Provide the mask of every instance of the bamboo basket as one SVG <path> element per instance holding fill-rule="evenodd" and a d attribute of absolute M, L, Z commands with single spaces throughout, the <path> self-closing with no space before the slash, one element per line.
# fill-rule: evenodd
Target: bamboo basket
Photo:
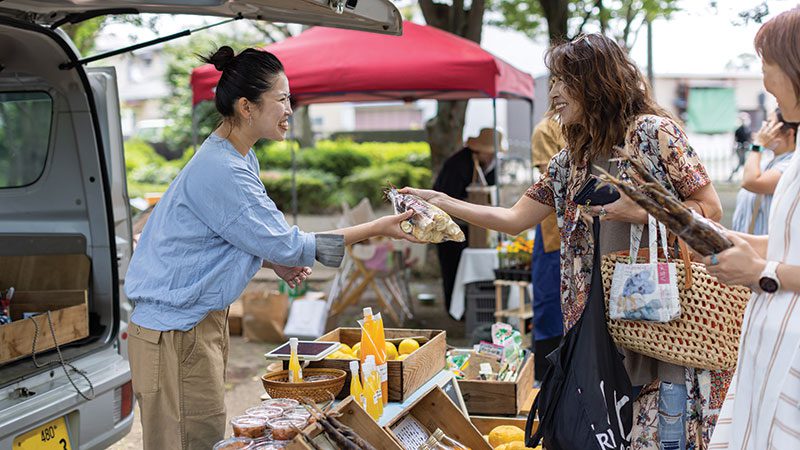
<path fill-rule="evenodd" d="M 743 286 L 732 286 L 723 284 L 707 272 L 703 264 L 677 258 L 669 260 L 676 265 L 681 307 L 680 318 L 667 323 L 607 319 L 608 329 L 617 345 L 653 358 L 686 367 L 717 370 L 735 368 L 737 361 L 741 328 L 744 312 L 751 295 L 750 289 Z M 630 262 L 626 251 L 603 256 L 602 269 L 603 284 L 607 307 L 615 264 Z M 638 259 L 640 263 L 648 263 L 647 250 L 641 250 Z M 690 269 L 687 274 L 687 264 Z"/>
<path fill-rule="evenodd" d="M 333 378 L 315 381 L 305 381 L 298 383 L 288 383 L 289 375 L 288 369 L 269 373 L 262 376 L 262 383 L 267 393 L 273 398 L 288 398 L 303 401 L 306 397 L 318 402 L 324 402 L 336 397 L 342 389 L 347 375 L 345 371 L 337 369 L 309 369 L 302 370 L 304 378 L 315 376 L 333 376 Z"/>

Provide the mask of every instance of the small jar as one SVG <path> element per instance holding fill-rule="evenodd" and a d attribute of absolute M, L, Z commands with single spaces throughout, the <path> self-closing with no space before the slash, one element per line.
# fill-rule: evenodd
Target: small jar
<path fill-rule="evenodd" d="M 253 441 L 251 439 L 243 437 L 231 437 L 218 442 L 213 446 L 213 450 L 235 450 L 248 448 Z"/>
<path fill-rule="evenodd" d="M 238 437 L 255 438 L 259 438 L 265 436 L 267 428 L 267 419 L 254 416 L 244 415 L 232 418 L 230 422 L 233 430 L 234 436 Z"/>
<path fill-rule="evenodd" d="M 306 421 L 298 418 L 280 418 L 271 420 L 268 424 L 272 431 L 272 436 L 276 441 L 291 440 L 298 434 L 298 430 L 304 428 L 306 425 Z"/>
<path fill-rule="evenodd" d="M 260 417 L 264 419 L 269 420 L 280 417 L 284 415 L 284 410 L 280 408 L 276 407 L 257 406 L 257 407 L 250 408 L 245 411 L 245 414 L 251 416 Z"/>
<path fill-rule="evenodd" d="M 275 407 L 280 408 L 283 410 L 294 408 L 299 406 L 299 402 L 297 400 L 285 398 L 276 398 L 272 399 L 267 399 L 261 402 L 261 407 Z"/>

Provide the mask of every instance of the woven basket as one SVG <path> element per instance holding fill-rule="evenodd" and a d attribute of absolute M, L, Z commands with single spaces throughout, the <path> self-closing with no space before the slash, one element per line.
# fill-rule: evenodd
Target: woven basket
<path fill-rule="evenodd" d="M 346 372 L 342 370 L 336 369 L 318 368 L 320 369 L 304 369 L 303 374 L 304 378 L 323 375 L 332 376 L 334 378 L 316 381 L 306 381 L 298 383 L 289 383 L 289 374 L 288 370 L 284 370 L 268 373 L 262 376 L 262 383 L 267 393 L 273 398 L 288 398 L 303 401 L 306 397 L 318 402 L 323 402 L 328 401 L 337 396 L 343 387 L 346 377 Z"/>
<path fill-rule="evenodd" d="M 681 366 L 717 370 L 734 368 L 737 361 L 741 326 L 746 306 L 751 294 L 750 289 L 743 286 L 731 286 L 723 284 L 709 274 L 703 264 L 675 258 L 669 261 L 676 264 L 681 306 L 681 317 L 668 323 L 658 323 L 642 321 L 608 320 L 608 329 L 617 345 L 644 355 Z M 628 252 L 619 252 L 603 256 L 602 274 L 607 310 L 612 279 L 616 262 L 629 263 Z M 640 250 L 638 263 L 649 263 L 648 250 Z M 682 245 L 683 255 L 688 253 Z M 687 265 L 691 268 L 687 274 Z"/>

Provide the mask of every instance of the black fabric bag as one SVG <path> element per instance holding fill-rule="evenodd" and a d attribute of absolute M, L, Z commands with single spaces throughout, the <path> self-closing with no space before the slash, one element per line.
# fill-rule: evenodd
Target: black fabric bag
<path fill-rule="evenodd" d="M 594 267 L 591 284 L 591 292 L 584 311 L 577 323 L 567 332 L 558 349 L 546 356 L 552 363 L 545 375 L 540 389 L 528 417 L 526 427 L 526 447 L 536 447 L 543 438 L 544 447 L 548 450 L 573 450 L 606 449 L 627 450 L 630 446 L 630 434 L 632 426 L 632 392 L 630 379 L 623 364 L 623 359 L 607 330 L 605 306 L 600 268 L 601 256 L 599 250 L 599 218 L 595 218 L 593 228 L 595 243 Z M 539 426 L 535 434 L 531 435 L 533 422 L 538 413 Z"/>

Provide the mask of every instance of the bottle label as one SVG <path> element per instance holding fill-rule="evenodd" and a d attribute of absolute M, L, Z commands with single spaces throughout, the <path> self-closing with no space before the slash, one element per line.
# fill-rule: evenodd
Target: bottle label
<path fill-rule="evenodd" d="M 373 403 L 376 404 L 380 403 L 382 401 L 381 392 L 377 390 L 373 396 Z"/>
<path fill-rule="evenodd" d="M 381 382 L 385 382 L 388 381 L 388 365 L 386 363 L 379 365 L 378 368 L 380 375 Z"/>

